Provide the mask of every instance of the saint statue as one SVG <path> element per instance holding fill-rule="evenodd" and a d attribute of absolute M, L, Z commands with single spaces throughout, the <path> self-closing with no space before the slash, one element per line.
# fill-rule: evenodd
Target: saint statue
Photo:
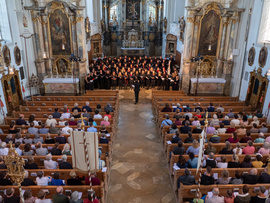
<path fill-rule="evenodd" d="M 85 25 L 86 37 L 87 40 L 90 40 L 91 29 L 90 20 L 89 22 L 89 17 L 86 17 L 85 21 Z"/>
<path fill-rule="evenodd" d="M 113 16 L 112 14 L 113 26 L 117 26 L 118 25 L 116 12 L 114 10 Z"/>
<path fill-rule="evenodd" d="M 167 31 L 167 21 L 166 16 L 163 21 L 164 25 L 163 23 L 164 29 L 164 33 L 168 32 Z"/>
<path fill-rule="evenodd" d="M 152 13 L 150 13 L 149 20 L 149 21 L 148 25 L 151 26 L 153 25 L 153 20 Z"/>
<path fill-rule="evenodd" d="M 185 24 L 184 16 L 183 16 L 179 19 L 180 29 L 180 36 L 179 38 L 182 42 L 184 38 L 182 37 L 184 36 Z"/>
<path fill-rule="evenodd" d="M 101 30 L 103 34 L 105 31 L 105 23 L 104 18 L 102 18 L 100 24 L 101 22 Z"/>

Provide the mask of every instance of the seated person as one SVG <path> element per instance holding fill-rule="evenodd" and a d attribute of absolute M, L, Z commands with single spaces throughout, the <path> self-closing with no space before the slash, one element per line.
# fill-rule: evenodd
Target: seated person
<path fill-rule="evenodd" d="M 185 170 L 184 175 L 179 177 L 177 180 L 177 187 L 180 188 L 180 183 L 182 183 L 184 185 L 192 185 L 196 184 L 195 179 L 196 178 L 192 175 L 191 174 L 191 173 L 188 168 L 185 168 Z"/>
<path fill-rule="evenodd" d="M 59 119 L 59 126 L 65 126 L 66 121 L 65 121 L 63 116 L 62 115 Z"/>
<path fill-rule="evenodd" d="M 97 130 L 94 126 L 93 128 L 93 124 L 91 121 L 89 124 L 89 128 L 87 128 L 87 132 L 97 132 Z"/>
<path fill-rule="evenodd" d="M 198 108 L 196 111 L 196 115 L 195 113 L 194 118 L 196 116 L 198 118 L 202 118 L 201 112 Z"/>
<path fill-rule="evenodd" d="M 81 112 L 81 110 L 78 106 L 78 103 L 75 103 L 74 106 L 74 108 L 72 108 L 72 112 L 74 112 L 74 110 L 78 110 L 76 111 Z"/>
<path fill-rule="evenodd" d="M 215 109 L 212 102 L 210 102 L 210 104 L 207 109 L 208 112 L 214 112 L 215 110 Z"/>
<path fill-rule="evenodd" d="M 5 139 L 4 142 L 8 143 L 11 142 L 13 143 L 13 135 L 12 134 L 8 134 Z"/>
<path fill-rule="evenodd" d="M 183 127 L 180 128 L 180 132 L 183 134 L 187 134 L 190 130 L 191 132 L 191 127 L 187 126 L 189 125 L 189 121 L 186 121 Z"/>
<path fill-rule="evenodd" d="M 216 114 L 214 114 L 213 117 L 213 119 L 211 119 L 211 123 L 213 123 L 213 126 L 218 126 L 220 124 L 219 119 L 218 119 Z"/>
<path fill-rule="evenodd" d="M 105 126 L 101 125 L 101 128 L 100 133 L 105 133 L 106 135 L 109 134 L 109 133 Z"/>
<path fill-rule="evenodd" d="M 73 112 L 71 117 L 76 118 L 81 118 L 81 114 L 78 112 L 79 111 L 75 109 Z M 75 122 L 75 121 L 74 120 L 74 122 Z"/>
<path fill-rule="evenodd" d="M 50 129 L 49 128 L 45 128 L 45 124 L 43 122 L 41 125 L 41 128 L 38 130 L 39 134 L 45 134 L 49 133 Z M 34 132 L 33 134 L 35 134 Z"/>
<path fill-rule="evenodd" d="M 15 123 L 12 122 L 10 125 L 9 132 L 10 134 L 16 134 L 19 131 L 16 129 Z M 2 132 L 1 134 L 3 134 Z M 2 131 L 3 132 L 3 131 Z"/>
<path fill-rule="evenodd" d="M 226 141 L 225 143 L 225 147 L 218 153 L 220 154 L 233 154 L 233 152 L 230 142 Z"/>
<path fill-rule="evenodd" d="M 259 149 L 258 153 L 260 153 L 262 155 L 269 155 L 270 153 L 270 143 L 269 142 L 265 142 L 263 146 Z"/>
<path fill-rule="evenodd" d="M 100 111 L 98 112 L 101 113 L 102 111 L 102 109 L 100 104 L 97 104 L 96 110 Z"/>
<path fill-rule="evenodd" d="M 37 143 L 36 155 L 39 156 L 45 156 L 48 154 L 48 150 L 45 146 L 45 148 L 42 147 L 42 143 L 40 142 Z"/>
<path fill-rule="evenodd" d="M 93 126 L 97 126 L 97 123 L 92 119 L 94 118 L 89 118 L 88 122 L 88 126 L 92 121 L 93 125 Z"/>
<path fill-rule="evenodd" d="M 223 118 L 223 114 L 220 109 L 217 109 L 217 114 L 216 112 L 217 118 Z"/>
<path fill-rule="evenodd" d="M 246 155 L 243 161 L 240 165 L 241 168 L 251 168 L 252 167 L 251 158 L 249 155 Z"/>
<path fill-rule="evenodd" d="M 247 143 L 248 145 L 244 148 L 242 149 L 242 153 L 245 154 L 254 154 L 255 150 L 255 146 L 254 148 L 253 143 L 250 139 Z"/>
<path fill-rule="evenodd" d="M 36 184 L 33 180 L 29 178 L 29 174 L 27 170 L 24 171 L 25 175 L 24 173 L 24 179 L 22 183 L 20 184 L 23 186 L 27 186 L 36 185 Z"/>
<path fill-rule="evenodd" d="M 175 155 L 183 155 L 185 152 L 185 148 L 183 146 L 183 142 L 182 141 L 178 141 L 178 146 L 173 149 L 174 156 Z"/>
<path fill-rule="evenodd" d="M 188 103 L 186 107 L 184 107 L 184 112 L 192 112 L 192 110 L 189 105 Z"/>
<path fill-rule="evenodd" d="M 248 174 L 245 174 L 242 176 L 243 180 L 243 184 L 255 184 L 259 183 L 259 176 L 257 174 L 257 170 L 256 168 L 252 168 L 249 172 Z"/>
<path fill-rule="evenodd" d="M 28 144 L 25 144 L 23 152 L 23 155 L 27 156 L 31 156 L 34 155 L 34 152 L 31 148 L 31 144 L 27 143 Z"/>
<path fill-rule="evenodd" d="M 250 132 L 246 132 L 246 136 L 240 139 L 240 143 L 247 143 L 249 140 L 252 141 L 252 138 L 250 136 Z"/>
<path fill-rule="evenodd" d="M 65 136 L 59 132 L 57 137 L 55 137 L 55 142 L 58 142 L 59 144 L 63 144 L 67 143 L 67 140 Z"/>
<path fill-rule="evenodd" d="M 52 114 L 53 118 L 60 118 L 61 117 L 61 113 L 58 112 L 59 109 L 57 108 L 55 108 L 55 112 L 53 113 Z"/>
<path fill-rule="evenodd" d="M 259 154 L 257 155 L 256 156 L 256 160 L 254 161 L 252 161 L 252 166 L 255 168 L 262 168 L 263 164 L 264 165 L 262 161 L 262 156 L 263 155 Z"/>
<path fill-rule="evenodd" d="M 110 122 L 107 120 L 109 120 L 107 116 L 104 116 L 104 119 L 105 120 L 101 121 L 100 125 L 109 126 L 110 126 Z"/>
<path fill-rule="evenodd" d="M 47 154 L 46 156 L 46 160 L 44 161 L 44 165 L 45 169 L 57 169 L 58 165 L 58 163 L 57 162 L 52 160 L 52 154 Z"/>
<path fill-rule="evenodd" d="M 1 171 L 0 174 L 0 186 L 12 185 L 11 181 L 8 179 L 7 178 L 7 172 L 5 171 Z"/>
<path fill-rule="evenodd" d="M 4 161 L 4 160 L 3 156 L 0 156 L 0 169 L 7 169 L 7 167 Z"/>
<path fill-rule="evenodd" d="M 229 113 L 225 116 L 227 116 L 232 119 L 233 117 L 234 119 L 234 116 L 233 109 L 229 109 Z"/>
<path fill-rule="evenodd" d="M 188 165 L 184 157 L 182 156 L 184 155 L 179 155 L 179 158 L 177 163 L 175 164 L 181 169 L 183 169 L 188 167 Z"/>
<path fill-rule="evenodd" d="M 16 133 L 15 138 L 15 139 L 14 143 L 18 142 L 22 144 L 23 142 L 23 138 L 21 137 L 21 133 Z"/>
<path fill-rule="evenodd" d="M 230 121 L 228 116 L 225 116 L 223 121 L 221 122 L 225 125 L 230 125 Z"/>
<path fill-rule="evenodd" d="M 217 163 L 215 159 L 214 158 L 214 153 L 212 152 L 210 152 L 208 157 L 206 158 L 208 159 L 203 160 L 202 166 L 205 168 L 209 166 L 212 168 L 216 168 L 217 167 Z"/>
<path fill-rule="evenodd" d="M 239 159 L 237 155 L 233 154 L 232 160 L 228 162 L 228 168 L 239 168 L 240 166 Z"/>
<path fill-rule="evenodd" d="M 214 132 L 214 135 L 210 137 L 209 141 L 213 143 L 220 143 L 220 139 L 222 139 L 218 136 L 218 132 L 216 129 Z"/>
<path fill-rule="evenodd" d="M 233 122 L 235 125 L 236 126 L 240 125 L 240 120 L 238 119 L 238 115 L 236 114 L 235 113 L 234 117 L 235 118 L 230 121 Z"/>
<path fill-rule="evenodd" d="M 176 123 L 173 123 L 169 130 L 169 134 L 174 134 L 178 131 L 179 133 L 179 128 L 178 130 L 177 125 Z"/>
<path fill-rule="evenodd" d="M 268 201 L 265 201 L 269 198 L 265 195 L 266 190 L 265 186 L 260 186 L 256 196 L 255 197 L 251 197 L 251 201 L 249 202 L 259 203 L 263 202 L 263 203 Z"/>
<path fill-rule="evenodd" d="M 24 119 L 24 114 L 20 114 L 19 117 L 20 118 L 16 120 L 16 125 L 27 125 L 26 121 Z"/>
<path fill-rule="evenodd" d="M 205 149 L 204 154 L 206 154 L 206 155 L 211 153 L 212 151 L 215 155 L 217 152 L 217 151 L 215 147 L 213 147 L 213 145 L 211 141 L 208 142 L 208 147 Z"/>
<path fill-rule="evenodd" d="M 50 178 L 52 177 L 48 176 L 44 176 L 44 172 L 43 171 L 39 171 L 37 174 L 36 181 L 37 185 L 40 186 L 48 186 L 51 180 Z"/>
<path fill-rule="evenodd" d="M 72 126 L 76 126 L 77 124 L 77 122 L 76 122 L 74 117 L 71 117 L 69 121 L 69 125 Z"/>
<path fill-rule="evenodd" d="M 227 128 L 226 133 L 232 133 L 236 131 L 235 124 L 232 122 L 230 122 L 230 126 L 231 127 Z"/>
<path fill-rule="evenodd" d="M 181 141 L 183 140 L 179 137 L 180 135 L 179 131 L 176 131 L 174 136 L 173 137 L 171 141 L 173 143 L 179 143 L 177 142 Z"/>
<path fill-rule="evenodd" d="M 28 158 L 28 160 L 25 164 L 24 168 L 27 169 L 39 169 L 38 165 L 34 162 L 34 158 L 32 156 Z"/>
<path fill-rule="evenodd" d="M 15 195 L 15 193 L 14 195 L 15 191 L 14 188 L 8 188 L 6 191 L 6 195 L 3 201 L 5 203 L 18 203 L 22 202 L 20 201 L 20 197 Z"/>
<path fill-rule="evenodd" d="M 164 108 L 163 108 L 161 112 L 172 112 L 172 108 L 170 107 L 168 103 L 166 103 Z"/>
<path fill-rule="evenodd" d="M 86 109 L 83 109 L 82 117 L 83 115 L 83 117 L 88 119 L 92 117 L 91 116 L 87 111 Z"/>
<path fill-rule="evenodd" d="M 182 125 L 182 122 L 180 121 L 178 116 L 177 116 L 174 124 L 177 125 Z"/>
<path fill-rule="evenodd" d="M 259 128 L 258 130 L 257 125 L 258 124 L 254 123 L 251 125 L 254 126 L 250 129 L 250 133 L 259 133 Z"/>
<path fill-rule="evenodd" d="M 207 165 L 206 170 L 204 174 L 202 174 L 201 179 L 201 185 L 213 185 L 215 182 L 215 180 L 213 176 L 211 175 L 212 169 L 209 165 L 208 167 Z"/>
<path fill-rule="evenodd" d="M 110 111 L 108 112 L 114 112 L 114 110 L 111 104 L 110 104 L 108 101 L 107 106 L 104 107 L 104 112 Z"/>
<path fill-rule="evenodd" d="M 70 149 L 70 145 L 67 143 L 66 143 L 63 148 L 62 153 L 63 155 L 67 155 L 68 156 L 72 155 L 72 151 Z"/>
<path fill-rule="evenodd" d="M 173 118 L 179 117 L 177 118 L 183 118 L 183 116 L 179 109 L 178 108 L 175 112 L 174 117 Z"/>
<path fill-rule="evenodd" d="M 100 203 L 100 202 L 97 198 L 95 194 L 95 191 L 88 191 L 88 195 L 86 199 L 85 198 L 83 202 L 86 203 Z"/>
<path fill-rule="evenodd" d="M 240 124 L 240 128 L 238 128 L 235 132 L 238 134 L 246 134 L 246 132 L 247 132 L 245 127 L 244 124 Z"/>
<path fill-rule="evenodd" d="M 64 119 L 69 119 L 70 117 L 70 113 L 66 110 L 68 109 L 64 108 L 64 114 L 63 112 L 61 117 Z M 61 119 L 60 118 L 60 120 L 61 120 Z"/>
<path fill-rule="evenodd" d="M 9 149 L 5 146 L 7 145 L 6 142 L 2 142 L 1 144 L 0 142 L 0 155 L 4 156 L 7 155 L 8 155 Z"/>
<path fill-rule="evenodd" d="M 67 179 L 67 185 L 82 185 L 82 182 L 77 178 L 76 173 L 75 171 L 71 171 L 70 174 L 70 179 Z"/>
<path fill-rule="evenodd" d="M 60 143 L 56 142 L 54 147 L 53 147 L 51 151 L 51 155 L 62 155 L 62 152 L 60 148 L 59 150 L 59 144 Z"/>
<path fill-rule="evenodd" d="M 37 144 L 39 142 L 43 143 L 44 141 L 43 142 L 43 137 L 39 137 L 41 136 L 37 133 L 33 136 L 35 136 L 34 140 L 34 144 Z"/>
<path fill-rule="evenodd" d="M 33 134 L 38 133 L 38 128 L 34 127 L 34 123 L 33 122 L 29 125 L 31 126 L 28 128 L 28 133 Z"/>
<path fill-rule="evenodd" d="M 194 137 L 193 139 L 191 131 L 188 132 L 188 136 L 185 140 L 184 143 L 192 143 L 194 141 Z"/>
<path fill-rule="evenodd" d="M 235 176 L 233 179 L 232 177 L 229 183 L 230 184 L 243 184 L 243 179 L 242 179 L 240 174 L 238 170 L 235 171 Z"/>
<path fill-rule="evenodd" d="M 262 183 L 270 183 L 270 164 L 268 164 L 265 168 L 263 172 L 261 172 L 259 182 Z"/>
<path fill-rule="evenodd" d="M 259 133 L 259 137 L 254 140 L 254 143 L 264 143 L 265 141 L 264 133 Z"/>
<path fill-rule="evenodd" d="M 226 161 L 226 157 L 224 156 L 222 156 L 220 157 L 221 161 L 217 163 L 217 168 L 227 168 L 228 167 L 228 163 Z"/>
<path fill-rule="evenodd" d="M 44 142 L 46 143 L 44 144 L 54 144 L 55 143 L 55 139 L 53 138 L 51 138 L 50 133 L 47 133 L 46 136 L 46 138 Z"/>
<path fill-rule="evenodd" d="M 64 185 L 65 185 L 62 179 L 60 179 L 60 174 L 57 170 L 56 172 L 54 172 L 53 178 L 51 180 L 51 185 L 57 186 Z"/>
<path fill-rule="evenodd" d="M 266 123 L 263 123 L 261 124 L 262 126 L 259 130 L 260 133 L 268 133 L 268 128 L 265 126 L 267 126 Z"/>
<path fill-rule="evenodd" d="M 96 177 L 96 173 L 92 172 L 90 176 L 91 177 L 91 181 L 93 186 L 98 185 L 102 184 L 101 183 L 101 181 Z M 85 183 L 86 185 L 90 185 L 89 178 L 89 176 L 86 176 L 85 179 Z"/>
<path fill-rule="evenodd" d="M 194 156 L 194 153 L 190 152 L 189 154 L 189 158 L 191 158 L 187 161 L 188 165 L 188 168 L 197 168 L 198 160 L 198 158 Z"/>
<path fill-rule="evenodd" d="M 98 119 L 102 119 L 102 115 L 100 115 L 98 110 L 95 110 L 95 115 L 92 117 Z"/>
<path fill-rule="evenodd" d="M 183 117 L 186 119 L 182 121 L 182 125 L 186 125 L 185 124 L 188 120 L 188 126 L 190 123 L 190 117 L 187 115 Z"/>
<path fill-rule="evenodd" d="M 231 178 L 229 176 L 229 171 L 227 170 L 223 170 L 220 178 L 218 178 L 218 181 L 217 179 L 216 184 L 220 184 L 225 185 L 229 184 Z"/>
<path fill-rule="evenodd" d="M 196 124 L 196 128 L 193 129 L 192 133 L 195 133 L 200 134 L 202 132 L 201 125 L 202 124 L 198 123 Z"/>
<path fill-rule="evenodd" d="M 194 119 L 194 121 L 192 121 L 192 126 L 196 126 L 199 122 L 200 125 L 200 121 L 199 121 L 197 116 L 195 116 Z"/>
<path fill-rule="evenodd" d="M 176 108 L 173 108 L 173 112 L 176 112 L 178 108 L 179 112 L 182 112 L 182 109 L 180 104 L 178 103 L 177 102 Z"/>
<path fill-rule="evenodd" d="M 165 126 L 169 126 L 173 124 L 173 122 L 169 119 L 169 115 L 167 113 L 165 116 L 165 120 L 163 120 L 161 124 L 161 128 L 163 128 Z"/>
<path fill-rule="evenodd" d="M 208 134 L 214 134 L 215 130 L 214 124 L 211 122 L 210 121 L 210 125 L 207 127 L 206 132 Z"/>
<path fill-rule="evenodd" d="M 54 119 L 52 115 L 49 115 L 48 118 L 45 123 L 46 126 L 50 126 L 51 124 L 55 124 L 56 126 L 57 122 L 56 119 Z M 45 133 L 40 133 L 43 134 L 47 134 Z"/>
<path fill-rule="evenodd" d="M 92 112 L 92 108 L 89 106 L 89 102 L 87 101 L 86 100 L 86 105 L 82 107 L 82 109 L 86 109 L 87 111 L 88 112 Z"/>
<path fill-rule="evenodd" d="M 239 141 L 239 139 L 236 132 L 233 132 L 233 133 L 232 137 L 228 138 L 228 141 L 231 143 L 238 143 Z"/>
<path fill-rule="evenodd" d="M 248 192 L 249 192 L 249 189 L 247 185 L 244 185 L 242 188 L 241 192 L 239 193 L 241 194 L 237 194 L 235 198 L 234 203 L 239 203 L 248 202 L 246 203 L 250 202 L 251 197 L 250 196 Z"/>
<path fill-rule="evenodd" d="M 192 145 L 193 146 L 189 146 L 186 152 L 186 154 L 193 153 L 194 155 L 198 155 L 199 153 L 199 142 L 197 140 L 193 140 Z"/>
<path fill-rule="evenodd" d="M 109 141 L 105 133 L 102 133 L 100 138 L 99 141 L 100 144 L 108 144 L 109 142 Z"/>
<path fill-rule="evenodd" d="M 112 114 L 111 116 L 110 111 L 106 111 L 106 115 L 105 113 L 104 117 L 107 116 L 110 120 L 112 118 Z"/>
<path fill-rule="evenodd" d="M 219 135 L 220 134 L 224 134 L 225 133 L 227 129 L 225 128 L 224 127 L 224 123 L 220 123 L 220 128 L 217 129 Z"/>
<path fill-rule="evenodd" d="M 62 130 L 61 134 L 66 134 L 70 135 L 70 134 L 73 130 L 73 129 L 69 127 L 69 124 L 66 120 L 65 125 L 65 126 L 66 127 L 62 128 Z"/>
<path fill-rule="evenodd" d="M 253 123 L 257 124 L 257 127 L 260 123 L 260 121 L 259 121 L 257 116 L 255 116 L 254 115 L 253 120 L 250 124 L 251 125 L 253 125 Z"/>
<path fill-rule="evenodd" d="M 234 154 L 239 155 L 243 154 L 242 153 L 241 143 L 239 141 L 236 145 L 236 148 L 233 149 Z"/>

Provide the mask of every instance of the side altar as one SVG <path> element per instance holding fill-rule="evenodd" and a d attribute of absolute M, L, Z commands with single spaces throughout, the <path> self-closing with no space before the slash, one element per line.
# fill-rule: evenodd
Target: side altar
<path fill-rule="evenodd" d="M 50 94 L 53 93 L 62 94 L 66 93 L 69 94 L 78 93 L 79 91 L 79 78 L 45 78 L 42 82 L 44 83 L 45 91 L 45 92 Z"/>
<path fill-rule="evenodd" d="M 190 92 L 191 94 L 195 94 L 197 83 L 198 81 L 198 94 L 200 95 L 206 94 L 211 95 L 211 94 L 215 95 L 218 94 L 223 95 L 224 93 L 224 86 L 226 82 L 226 80 L 222 78 L 192 78 L 190 79 L 191 83 Z"/>

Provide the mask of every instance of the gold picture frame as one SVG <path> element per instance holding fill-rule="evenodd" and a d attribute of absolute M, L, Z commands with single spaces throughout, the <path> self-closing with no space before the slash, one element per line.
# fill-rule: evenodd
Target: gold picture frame
<path fill-rule="evenodd" d="M 9 67 L 11 62 L 11 58 L 10 51 L 9 47 L 6 45 L 3 47 L 2 53 L 3 53 L 4 62 L 6 67 Z"/>
<path fill-rule="evenodd" d="M 21 63 L 21 55 L 20 48 L 17 46 L 15 46 L 14 49 L 14 57 L 16 65 L 19 66 Z"/>

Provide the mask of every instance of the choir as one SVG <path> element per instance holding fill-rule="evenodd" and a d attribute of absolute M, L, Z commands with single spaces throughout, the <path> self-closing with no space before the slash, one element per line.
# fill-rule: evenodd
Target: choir
<path fill-rule="evenodd" d="M 175 62 L 173 56 L 168 59 L 147 57 L 131 58 L 126 56 L 117 58 L 107 58 L 106 56 L 103 58 L 99 58 L 92 63 L 89 68 L 90 73 L 86 75 L 84 81 L 86 90 L 101 89 L 115 89 L 119 86 L 119 89 L 123 89 L 132 88 L 133 83 L 136 77 L 138 78 L 142 87 L 147 89 L 152 88 L 156 88 L 162 90 L 170 90 L 170 86 L 174 90 L 179 90 L 179 74 L 177 69 L 175 66 Z"/>

